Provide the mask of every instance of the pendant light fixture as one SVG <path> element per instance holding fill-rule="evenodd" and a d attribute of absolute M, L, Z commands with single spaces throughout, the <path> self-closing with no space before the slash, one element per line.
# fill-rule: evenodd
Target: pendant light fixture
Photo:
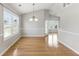
<path fill-rule="evenodd" d="M 32 18 L 29 19 L 29 21 L 38 21 L 38 20 L 35 16 L 34 8 L 35 4 L 36 3 L 31 4 L 33 5 L 33 14 Z"/>

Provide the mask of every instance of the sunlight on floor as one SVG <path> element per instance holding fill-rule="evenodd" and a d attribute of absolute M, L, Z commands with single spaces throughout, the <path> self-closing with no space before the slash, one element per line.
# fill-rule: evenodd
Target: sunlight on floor
<path fill-rule="evenodd" d="M 18 52 L 17 48 L 16 48 L 13 53 L 13 56 L 17 56 L 17 52 Z"/>
<path fill-rule="evenodd" d="M 48 46 L 53 47 L 58 47 L 58 42 L 57 37 L 57 33 L 52 33 L 54 34 L 49 34 L 48 37 Z"/>

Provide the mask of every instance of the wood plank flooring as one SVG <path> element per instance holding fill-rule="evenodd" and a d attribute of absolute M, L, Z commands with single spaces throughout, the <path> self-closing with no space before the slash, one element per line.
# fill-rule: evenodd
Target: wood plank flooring
<path fill-rule="evenodd" d="M 41 37 L 29 37 L 25 38 L 22 38 L 13 45 L 3 56 L 78 56 L 78 55 L 66 47 L 59 43 L 59 47 L 57 48 L 52 47 L 48 47 L 46 41 L 45 43 L 45 38 Z"/>

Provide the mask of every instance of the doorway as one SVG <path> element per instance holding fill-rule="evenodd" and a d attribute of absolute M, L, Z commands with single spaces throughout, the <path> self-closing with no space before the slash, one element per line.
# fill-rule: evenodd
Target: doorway
<path fill-rule="evenodd" d="M 45 23 L 45 33 L 47 36 L 47 41 L 46 39 L 48 46 L 53 47 L 58 47 L 58 33 L 59 25 L 59 21 L 57 20 L 46 20 Z"/>

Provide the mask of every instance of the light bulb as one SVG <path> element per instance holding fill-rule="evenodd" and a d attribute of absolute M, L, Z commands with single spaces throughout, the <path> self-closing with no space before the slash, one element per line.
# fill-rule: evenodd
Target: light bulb
<path fill-rule="evenodd" d="M 38 19 L 36 18 L 33 20 L 38 21 Z"/>
<path fill-rule="evenodd" d="M 33 18 L 30 18 L 29 21 L 33 21 Z"/>

